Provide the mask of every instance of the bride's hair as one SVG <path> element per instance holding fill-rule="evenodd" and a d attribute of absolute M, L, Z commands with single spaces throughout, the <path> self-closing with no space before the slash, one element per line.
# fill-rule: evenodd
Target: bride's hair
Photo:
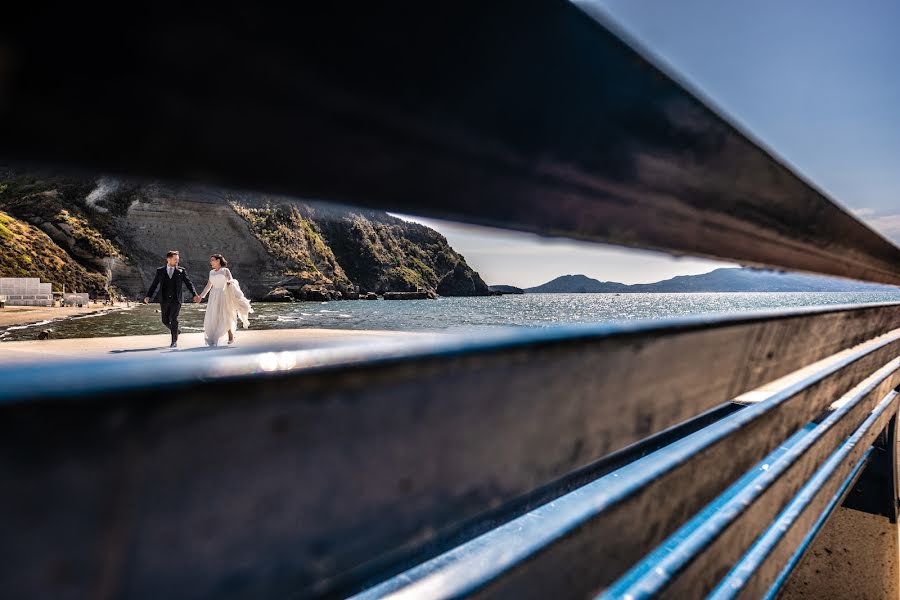
<path fill-rule="evenodd" d="M 221 254 L 214 254 L 210 257 L 218 260 L 220 264 L 220 268 L 225 267 L 227 266 L 227 262 L 223 255 Z"/>

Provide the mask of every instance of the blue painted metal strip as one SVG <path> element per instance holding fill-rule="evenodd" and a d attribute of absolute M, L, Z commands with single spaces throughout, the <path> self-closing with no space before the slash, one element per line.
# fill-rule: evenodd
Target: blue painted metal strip
<path fill-rule="evenodd" d="M 816 521 L 778 576 L 763 600 L 773 600 L 786 582 L 788 578 L 833 512 L 839 505 L 873 454 L 873 450 L 871 447 L 854 467 L 837 492 L 833 495 L 826 508 Z"/>
<path fill-rule="evenodd" d="M 675 468 L 689 461 L 699 452 L 721 441 L 745 427 L 810 385 L 845 367 L 872 350 L 865 350 L 850 355 L 840 362 L 802 380 L 758 404 L 750 406 L 672 444 L 663 449 L 632 463 L 528 513 L 362 593 L 354 598 L 369 600 L 397 592 L 421 594 L 425 597 L 468 594 L 499 577 L 508 570 L 564 537 Z"/>
<path fill-rule="evenodd" d="M 651 598 L 662 592 L 695 557 L 706 549 L 717 537 L 761 496 L 820 439 L 862 402 L 900 367 L 900 359 L 895 359 L 873 376 L 839 407 L 818 424 L 811 424 L 791 437 L 783 446 L 769 455 L 706 508 L 699 513 L 599 597 L 606 600 L 625 597 L 633 599 Z"/>
<path fill-rule="evenodd" d="M 816 472 L 763 535 L 753 545 L 709 597 L 718 600 L 723 600 L 735 597 L 771 554 L 795 521 L 814 500 L 817 495 L 828 483 L 841 466 L 845 464 L 852 451 L 886 412 L 894 406 L 897 392 L 891 392 L 872 412 L 858 429 L 846 441 Z M 798 557 L 815 535 L 815 531 L 825 522 L 821 516 L 795 552 L 793 556 Z M 827 514 L 843 495 L 837 492 L 829 502 L 829 508 L 823 512 Z M 796 564 L 794 557 L 787 564 Z M 783 579 L 775 582 L 779 586 L 783 583 Z M 854 469 L 860 466 L 856 464 Z"/>
<path fill-rule="evenodd" d="M 690 558 L 689 552 L 697 551 L 692 543 L 689 551 L 683 544 L 691 542 L 691 536 L 723 509 L 727 510 L 733 507 L 742 492 L 756 485 L 765 477 L 768 470 L 775 465 L 815 430 L 816 425 L 811 423 L 792 436 L 782 445 L 763 459 L 705 508 L 695 516 L 601 595 L 602 599 L 627 597 L 637 599 L 651 596 L 673 578 L 676 573 L 671 564 L 666 564 L 666 559 L 675 554 L 680 557 L 680 562 Z"/>

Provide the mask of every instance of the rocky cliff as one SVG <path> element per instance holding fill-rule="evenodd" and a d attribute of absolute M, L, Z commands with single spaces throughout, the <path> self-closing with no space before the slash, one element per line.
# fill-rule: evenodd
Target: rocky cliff
<path fill-rule="evenodd" d="M 0 167 L 0 276 L 38 276 L 61 287 L 103 294 L 108 285 L 131 297 L 140 297 L 168 249 L 177 249 L 198 290 L 205 283 L 210 253 L 225 255 L 234 274 L 253 299 L 331 299 L 356 297 L 358 293 L 420 290 L 443 295 L 489 295 L 487 285 L 438 232 L 419 224 L 406 222 L 386 213 L 206 187 L 176 187 L 155 182 L 141 182 L 103 177 L 94 179 L 43 172 L 24 172 Z"/>

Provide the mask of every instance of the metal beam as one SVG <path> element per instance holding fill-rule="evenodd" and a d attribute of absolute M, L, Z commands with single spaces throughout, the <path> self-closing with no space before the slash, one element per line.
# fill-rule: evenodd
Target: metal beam
<path fill-rule="evenodd" d="M 576 490 L 360 595 L 360 600 L 385 597 L 408 598 L 507 598 L 584 597 L 606 588 L 769 453 L 842 394 L 875 370 L 873 364 L 884 364 L 886 356 L 896 356 L 899 340 L 878 348 L 860 352 L 858 356 L 817 372 L 769 399 L 727 417 L 653 455 Z M 684 542 L 686 546 L 699 536 L 709 548 L 674 549 L 672 560 L 635 587 L 617 591 L 610 598 L 629 597 L 627 593 L 646 592 L 651 597 L 669 584 L 676 588 L 671 597 L 698 597 L 710 591 L 807 478 L 795 473 L 779 478 L 776 485 L 758 490 L 751 487 L 731 508 L 730 519 L 714 516 L 707 527 Z M 822 435 L 822 445 L 799 460 L 810 473 L 863 421 L 844 416 L 815 431 L 813 440 Z M 871 410 L 897 382 L 898 360 L 894 360 L 859 391 L 857 401 Z M 692 570 L 696 562 L 710 568 L 708 572 Z M 761 490 L 766 499 L 754 497 Z M 708 527 L 714 530 L 707 540 Z M 736 548 L 726 548 L 730 540 Z"/>
<path fill-rule="evenodd" d="M 521 331 L 492 337 L 371 350 L 363 348 L 327 348 L 209 356 L 191 355 L 167 367 L 164 379 L 143 359 L 0 368 L 0 476 L 7 484 L 0 503 L 0 571 L 9 591 L 52 582 L 41 575 L 58 563 L 79 574 L 74 586 L 94 586 L 105 580 L 136 596 L 221 596 L 294 594 L 301 598 L 352 587 L 372 575 L 389 571 L 406 559 L 434 553 L 500 522 L 572 490 L 572 482 L 590 480 L 598 459 L 717 407 L 743 392 L 874 337 L 886 329 L 900 327 L 900 304 L 793 311 L 787 314 L 714 317 Z M 819 390 L 826 396 L 852 380 L 844 378 Z"/>
<path fill-rule="evenodd" d="M 612 34 L 607 26 L 565 1 L 450 2 L 437 6 L 415 2 L 370 3 L 359 6 L 218 6 L 214 12 L 181 7 L 176 12 L 144 10 L 110 27 L 108 12 L 73 4 L 55 6 L 52 19 L 35 10 L 5 17 L 0 25 L 0 151 L 4 159 L 35 161 L 142 176 L 213 183 L 336 201 L 533 232 L 895 284 L 900 284 L 900 250 L 852 217 L 701 99 Z"/>

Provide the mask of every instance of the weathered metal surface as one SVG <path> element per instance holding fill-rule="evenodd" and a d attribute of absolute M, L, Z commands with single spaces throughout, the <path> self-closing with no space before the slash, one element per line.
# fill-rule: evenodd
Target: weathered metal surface
<path fill-rule="evenodd" d="M 535 232 L 899 284 L 900 251 L 844 211 L 691 93 L 618 39 L 604 25 L 566 1 L 452 2 L 437 6 L 415 2 L 370 3 L 360 6 L 217 7 L 216 11 L 143 12 L 120 27 L 107 27 L 106 15 L 77 4 L 56 6 L 53 20 L 33 10 L 0 21 L 0 155 L 7 160 L 34 160 L 138 175 L 220 183 Z"/>
<path fill-rule="evenodd" d="M 502 509 L 514 500 L 529 509 L 529 495 L 540 489 L 542 503 L 553 484 L 609 453 L 709 409 L 754 386 L 870 337 L 900 319 L 898 305 L 797 311 L 777 316 L 735 316 L 520 332 L 497 338 L 393 349 L 380 355 L 344 348 L 229 355 L 213 361 L 192 356 L 170 366 L 162 378 L 142 360 L 0 369 L 0 474 L 8 491 L 0 499 L 0 572 L 8 590 L 24 592 L 49 586 L 56 598 L 96 589 L 102 583 L 133 597 L 261 597 L 289 592 L 301 597 L 343 588 L 409 554 L 479 527 L 504 521 Z"/>
<path fill-rule="evenodd" d="M 552 593 L 562 597 L 580 597 L 609 585 L 757 462 L 844 393 L 889 361 L 893 361 L 863 397 L 890 389 L 895 374 L 900 332 L 896 332 L 877 347 L 860 351 L 809 376 L 767 400 L 736 413 L 644 459 L 592 483 L 437 558 L 429 564 L 403 574 L 363 597 L 372 598 L 394 592 L 401 597 L 509 597 L 542 598 Z M 757 535 L 766 521 L 760 520 Z"/>
<path fill-rule="evenodd" d="M 839 503 L 847 489 L 847 480 L 858 470 L 857 465 L 869 451 L 875 439 L 897 413 L 897 392 L 891 392 L 878 406 L 857 430 L 826 462 L 806 484 L 767 531 L 733 569 L 711 596 L 719 600 L 730 598 L 763 598 L 775 593 L 825 522 L 827 516 Z M 896 548 L 896 531 L 892 543 Z"/>
<path fill-rule="evenodd" d="M 671 598 L 696 597 L 707 594 L 714 588 L 750 546 L 770 525 L 783 508 L 821 465 L 860 425 L 880 401 L 900 383 L 900 359 L 894 359 L 841 398 L 841 406 L 800 439 L 793 443 L 788 451 L 769 463 L 766 469 L 736 493 L 713 513 L 703 515 L 703 523 L 685 525 L 691 529 L 679 538 L 677 547 L 668 550 L 659 558 L 651 559 L 641 575 L 611 589 L 605 597 L 610 598 L 626 597 L 641 598 L 653 597 L 663 592 Z M 889 499 L 890 492 L 881 495 Z"/>

